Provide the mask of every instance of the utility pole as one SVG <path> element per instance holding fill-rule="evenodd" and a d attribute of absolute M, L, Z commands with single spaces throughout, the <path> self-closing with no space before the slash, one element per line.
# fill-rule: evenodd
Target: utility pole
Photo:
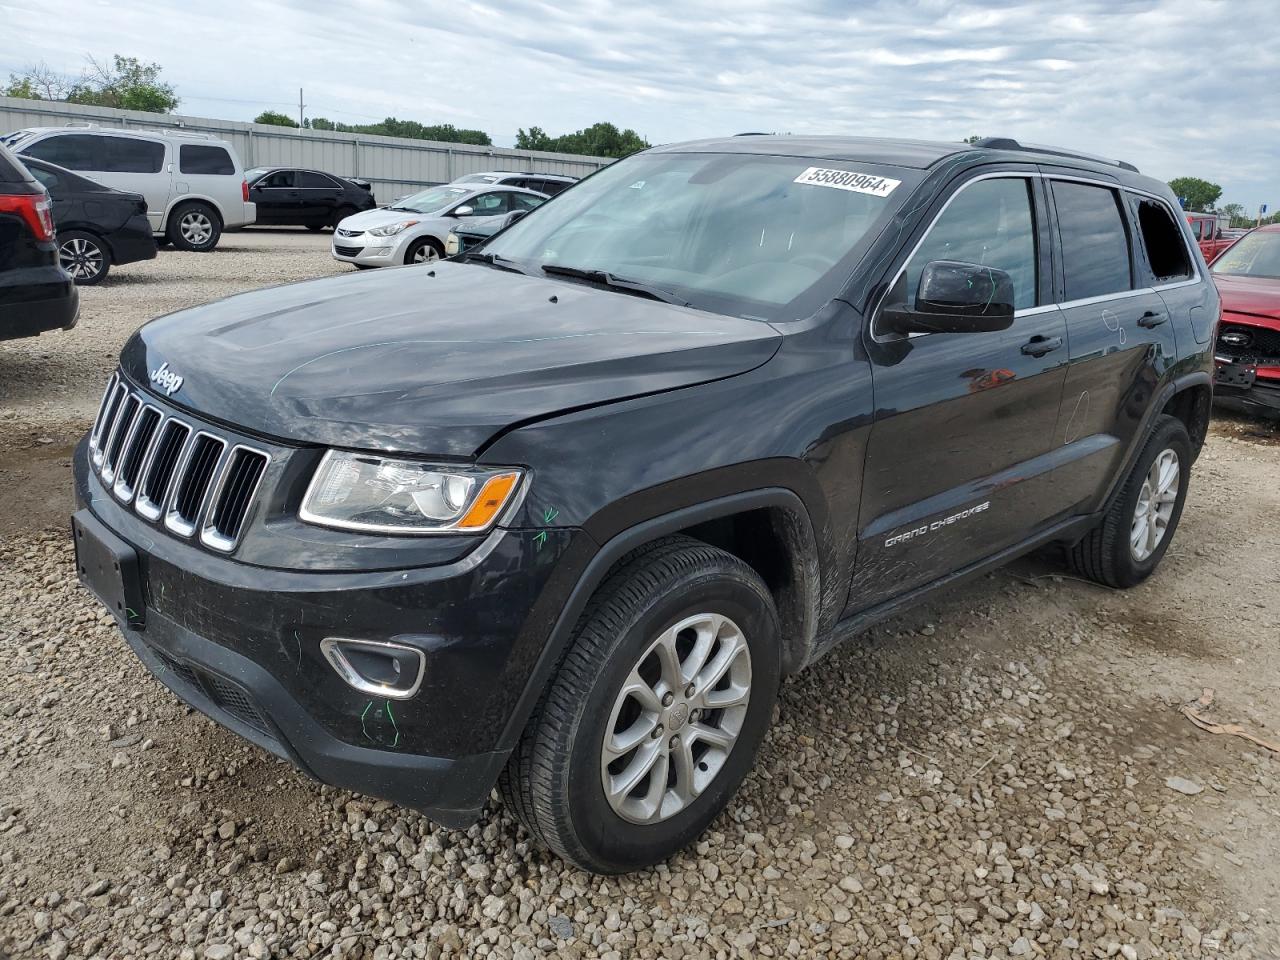
<path fill-rule="evenodd" d="M 299 130 L 303 129 L 305 122 L 305 118 L 304 113 L 305 105 L 303 101 L 303 90 L 300 86 L 299 93 Z"/>

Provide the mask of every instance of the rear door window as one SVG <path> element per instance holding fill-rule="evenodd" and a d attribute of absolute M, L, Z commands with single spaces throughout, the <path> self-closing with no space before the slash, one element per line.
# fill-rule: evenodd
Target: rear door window
<path fill-rule="evenodd" d="M 97 136 L 80 134 L 63 134 L 48 137 L 24 149 L 24 153 L 39 159 L 74 170 L 103 171 L 108 170 L 107 163 L 106 138 Z"/>
<path fill-rule="evenodd" d="M 164 163 L 165 145 L 161 142 L 121 137 L 102 137 L 106 144 L 107 166 L 102 169 L 107 172 L 132 173 L 155 173 L 160 171 Z"/>
<path fill-rule="evenodd" d="M 1152 282 L 1158 284 L 1188 279 L 1193 276 L 1192 261 L 1181 231 L 1176 220 L 1165 205 L 1156 200 L 1130 196 L 1131 209 L 1135 212 L 1142 243 L 1140 248 Z"/>
<path fill-rule="evenodd" d="M 1052 191 L 1057 214 L 1065 282 L 1065 301 L 1073 301 L 1123 292 L 1134 288 L 1127 231 L 1116 191 L 1110 188 L 1067 181 L 1052 181 Z"/>
<path fill-rule="evenodd" d="M 508 211 L 508 200 L 509 194 L 504 192 L 496 192 L 478 195 L 465 204 L 472 206 L 475 216 L 487 216 L 505 213 Z"/>
<path fill-rule="evenodd" d="M 299 187 L 306 188 L 318 188 L 333 189 L 339 186 L 334 180 L 329 177 L 319 173 L 308 171 L 301 171 L 298 175 L 300 179 Z"/>
<path fill-rule="evenodd" d="M 227 150 L 220 146 L 184 144 L 179 149 L 179 167 L 182 174 L 207 175 L 235 175 L 235 166 Z"/>
<path fill-rule="evenodd" d="M 961 189 L 936 220 L 908 264 L 905 275 L 908 304 L 914 304 L 921 274 L 926 264 L 936 260 L 951 260 L 991 266 L 1008 272 L 1013 280 L 1016 310 L 1036 306 L 1038 281 L 1036 235 L 1028 179 L 1011 177 L 975 181 Z"/>

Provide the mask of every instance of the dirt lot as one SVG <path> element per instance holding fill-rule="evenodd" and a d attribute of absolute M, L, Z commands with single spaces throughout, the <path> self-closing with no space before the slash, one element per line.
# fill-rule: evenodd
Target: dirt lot
<path fill-rule="evenodd" d="M 1210 715 L 1280 741 L 1280 439 L 1270 427 L 1240 418 L 1219 420 L 1196 472 L 1182 528 L 1157 578 L 1132 592 L 1112 592 L 1068 577 L 1046 557 L 1023 561 L 886 624 L 789 683 L 757 771 L 698 848 L 649 873 L 607 881 L 577 873 L 535 847 L 498 807 L 467 834 L 443 832 L 416 815 L 314 784 L 183 707 L 139 666 L 107 618 L 75 583 L 66 534 L 70 445 L 85 430 L 119 346 L 149 316 L 253 287 L 348 269 L 328 259 L 326 236 L 282 232 L 230 235 L 213 255 L 165 253 L 154 263 L 120 269 L 104 287 L 88 290 L 77 331 L 0 345 L 0 814 L 0 957 L 538 957 L 863 957 L 867 958 L 1280 956 L 1280 757 L 1250 742 L 1198 731 L 1177 709 L 1209 687 L 1217 692 Z"/>

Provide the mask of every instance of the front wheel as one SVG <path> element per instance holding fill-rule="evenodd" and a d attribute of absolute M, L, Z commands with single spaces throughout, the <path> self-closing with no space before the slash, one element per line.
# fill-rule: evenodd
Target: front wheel
<path fill-rule="evenodd" d="M 422 237 L 413 241 L 406 250 L 404 261 L 406 265 L 439 261 L 443 256 L 443 249 L 437 240 L 430 237 Z"/>
<path fill-rule="evenodd" d="M 675 537 L 656 542 L 626 557 L 589 603 L 561 666 L 534 713 L 499 783 L 505 802 L 531 833 L 568 862 L 595 873 L 621 873 L 661 862 L 692 842 L 725 807 L 750 769 L 768 727 L 780 683 L 780 631 L 773 599 L 759 575 L 737 557 L 689 538 Z"/>
<path fill-rule="evenodd" d="M 71 276 L 78 286 L 87 286 L 99 283 L 107 277 L 111 264 L 110 250 L 100 238 L 90 232 L 73 230 L 58 234 L 59 258 L 60 264 Z"/>
<path fill-rule="evenodd" d="M 199 202 L 182 204 L 171 213 L 166 236 L 176 249 L 197 252 L 206 252 L 212 250 L 217 244 L 222 231 L 221 223 L 215 211 L 209 205 Z"/>
<path fill-rule="evenodd" d="M 1153 573 L 1171 543 L 1184 506 L 1193 458 L 1191 440 L 1183 423 L 1175 417 L 1161 415 L 1136 462 L 1097 527 L 1067 551 L 1068 562 L 1074 570 L 1095 581 L 1111 587 L 1124 588 L 1135 586 Z"/>

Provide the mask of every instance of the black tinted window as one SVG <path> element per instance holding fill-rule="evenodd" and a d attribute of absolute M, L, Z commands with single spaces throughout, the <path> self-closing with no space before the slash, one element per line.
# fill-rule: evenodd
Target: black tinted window
<path fill-rule="evenodd" d="M 1108 188 L 1055 180 L 1052 187 L 1058 219 L 1066 287 L 1065 299 L 1069 301 L 1111 294 L 1132 289 L 1132 278 L 1126 229 L 1115 191 Z"/>
<path fill-rule="evenodd" d="M 212 175 L 234 175 L 235 166 L 227 150 L 223 147 L 185 144 L 180 147 L 179 156 L 180 171 L 185 174 Z"/>
<path fill-rule="evenodd" d="M 107 172 L 152 173 L 159 172 L 163 166 L 165 151 L 164 144 L 152 141 L 118 137 L 105 137 L 107 156 L 107 165 L 102 169 Z"/>
<path fill-rule="evenodd" d="M 326 188 L 331 189 L 337 186 L 336 182 L 329 177 L 318 173 L 307 171 L 302 171 L 299 173 L 300 181 L 300 186 L 304 188 Z"/>
<path fill-rule="evenodd" d="M 282 170 L 274 172 L 263 177 L 254 186 L 265 188 L 285 188 L 294 186 L 294 177 L 295 175 L 293 171 Z"/>
<path fill-rule="evenodd" d="M 29 169 L 35 179 L 45 186 L 51 196 L 55 196 L 60 190 L 61 185 L 59 177 L 51 171 L 43 169 L 32 164 Z"/>
<path fill-rule="evenodd" d="M 1146 259 L 1154 279 L 1163 282 L 1187 278 L 1192 275 L 1191 261 L 1182 235 L 1175 220 L 1164 205 L 1154 200 L 1136 200 L 1137 217 Z"/>
<path fill-rule="evenodd" d="M 106 138 L 91 135 L 73 134 L 64 134 L 50 137 L 40 141 L 23 150 L 24 153 L 51 163 L 74 170 L 94 170 L 101 171 L 107 169 Z"/>
<path fill-rule="evenodd" d="M 1037 264 L 1036 241 L 1028 181 L 1020 178 L 1000 178 L 975 182 L 960 191 L 937 219 L 909 263 L 906 273 L 906 292 L 909 303 L 914 303 L 921 273 L 928 261 L 951 260 L 991 266 L 1008 272 L 1013 279 L 1016 309 L 1034 307 L 1037 302 Z"/>

